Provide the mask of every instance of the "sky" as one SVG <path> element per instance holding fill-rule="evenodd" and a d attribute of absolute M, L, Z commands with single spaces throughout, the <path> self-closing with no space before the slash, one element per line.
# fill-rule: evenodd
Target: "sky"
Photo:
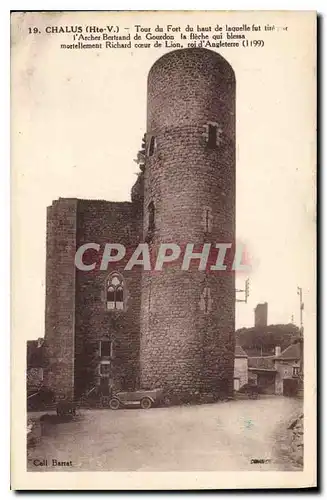
<path fill-rule="evenodd" d="M 14 302 L 23 319 L 21 334 L 26 340 L 44 336 L 46 207 L 60 197 L 67 197 L 121 201 L 130 199 L 130 191 L 139 169 L 134 161 L 146 127 L 146 81 L 149 68 L 168 49 L 144 49 L 91 51 L 83 50 L 59 50 L 60 43 L 67 43 L 67 36 L 47 35 L 29 36 L 26 29 L 34 22 L 40 27 L 56 24 L 85 24 L 86 16 L 66 13 L 64 19 L 52 13 L 36 19 L 21 17 L 12 32 L 12 199 Z M 236 328 L 254 325 L 254 307 L 261 302 L 268 302 L 268 323 L 293 323 L 299 324 L 299 301 L 297 286 L 303 287 L 304 313 L 304 326 L 310 329 L 314 323 L 315 301 L 315 118 L 313 46 L 307 41 L 310 28 L 302 19 L 287 18 L 286 12 L 283 19 L 289 30 L 279 33 L 265 33 L 265 47 L 237 50 L 227 48 L 218 50 L 234 68 L 237 82 L 236 127 L 237 142 L 236 223 L 237 239 L 245 243 L 251 255 L 250 292 L 249 302 L 236 304 Z M 106 19 L 94 15 L 94 24 L 112 23 L 131 27 L 144 21 L 141 13 L 121 18 L 115 13 L 105 13 Z M 147 20 L 147 25 L 170 24 L 172 13 L 166 12 Z M 207 22 L 206 13 L 190 13 L 187 22 Z M 236 15 L 234 23 L 255 22 L 255 13 L 242 13 L 242 22 Z M 185 16 L 175 13 L 173 23 L 185 25 Z M 236 288 L 243 288 L 245 276 L 237 277 Z M 224 23 L 226 14 L 222 13 L 217 21 Z"/>

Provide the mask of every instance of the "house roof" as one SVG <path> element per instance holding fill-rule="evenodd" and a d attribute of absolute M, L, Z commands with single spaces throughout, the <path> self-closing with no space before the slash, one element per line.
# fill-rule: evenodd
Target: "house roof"
<path fill-rule="evenodd" d="M 274 361 L 274 357 L 266 356 L 268 357 L 248 357 L 248 367 L 254 369 L 275 370 Z"/>
<path fill-rule="evenodd" d="M 247 358 L 248 356 L 241 346 L 237 345 L 235 347 L 235 351 L 234 353 L 235 357 L 239 357 L 239 358 L 243 357 Z"/>
<path fill-rule="evenodd" d="M 290 360 L 299 359 L 300 357 L 300 347 L 299 343 L 295 343 L 297 344 L 292 344 L 285 349 L 280 355 L 275 357 L 276 360 Z"/>
<path fill-rule="evenodd" d="M 259 368 L 248 368 L 249 373 L 250 372 L 259 373 L 277 373 L 277 370 L 275 369 Z"/>

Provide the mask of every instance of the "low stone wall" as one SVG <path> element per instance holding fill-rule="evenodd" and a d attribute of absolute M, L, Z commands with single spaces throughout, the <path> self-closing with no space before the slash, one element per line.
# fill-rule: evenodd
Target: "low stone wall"
<path fill-rule="evenodd" d="M 290 434 L 290 454 L 292 459 L 298 464 L 303 466 L 303 436 L 304 432 L 303 419 L 303 414 L 301 414 L 291 422 L 292 423 L 288 426 L 288 430 Z"/>
<path fill-rule="evenodd" d="M 27 422 L 27 447 L 32 447 L 38 444 L 41 438 L 41 432 L 42 434 L 41 427 L 40 418 L 38 417 L 28 417 Z"/>

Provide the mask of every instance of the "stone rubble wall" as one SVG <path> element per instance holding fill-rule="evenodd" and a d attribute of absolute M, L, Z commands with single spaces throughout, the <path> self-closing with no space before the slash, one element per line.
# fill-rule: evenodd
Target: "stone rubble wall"
<path fill-rule="evenodd" d="M 303 417 L 303 413 L 301 415 L 291 422 L 291 423 L 288 427 L 290 434 L 290 439 L 291 457 L 294 461 L 300 465 L 303 465 L 303 438 L 304 432 Z"/>

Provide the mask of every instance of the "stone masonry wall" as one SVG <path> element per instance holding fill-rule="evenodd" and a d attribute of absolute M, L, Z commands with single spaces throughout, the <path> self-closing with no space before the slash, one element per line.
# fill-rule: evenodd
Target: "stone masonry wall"
<path fill-rule="evenodd" d="M 52 206 L 48 207 L 47 222 L 46 269 L 46 304 L 44 349 L 45 353 L 45 365 L 44 384 L 55 392 L 56 398 L 65 397 L 73 398 L 74 386 L 74 344 L 75 322 L 75 270 L 74 261 L 76 245 L 76 229 L 77 199 L 60 199 L 53 202 Z"/>
<path fill-rule="evenodd" d="M 148 238 L 150 202 L 154 205 L 155 221 L 150 240 L 154 250 L 161 243 L 173 242 L 181 245 L 222 242 L 235 243 L 235 79 L 232 67 L 218 54 L 204 49 L 189 49 L 168 53 L 158 60 L 150 70 L 148 83 L 147 144 L 155 136 L 156 146 L 153 156 L 147 155 L 144 176 L 144 215 L 143 238 Z M 142 283 L 141 330 L 141 383 L 150 387 L 164 385 L 174 392 L 192 391 L 231 392 L 233 384 L 235 283 L 233 273 L 215 274 L 194 269 L 187 272 L 170 265 L 165 272 L 144 273 Z M 219 126 L 219 140 L 214 150 L 208 147 L 204 134 L 209 122 Z M 211 294 L 210 310 L 206 314 L 201 306 L 201 297 L 208 286 Z M 212 227 L 210 233 L 206 230 L 203 216 L 209 207 Z"/>
<path fill-rule="evenodd" d="M 243 385 L 248 383 L 248 361 L 246 357 L 235 357 L 234 368 L 234 378 L 238 378 L 240 382 L 239 387 L 241 388 Z"/>
<path fill-rule="evenodd" d="M 303 440 L 304 432 L 304 415 L 300 414 L 297 418 L 292 421 L 288 427 L 288 436 L 290 448 L 289 447 L 289 452 L 291 459 L 295 461 L 298 465 L 303 466 L 304 450 L 304 438 Z"/>
<path fill-rule="evenodd" d="M 108 271 L 101 271 L 99 267 L 105 244 L 110 243 L 119 243 L 126 246 L 128 256 L 138 244 L 141 224 L 141 212 L 131 202 L 123 202 L 119 203 L 91 200 L 80 200 L 78 204 L 78 221 L 77 246 L 91 242 L 100 244 L 101 248 L 98 258 L 94 252 L 90 262 L 97 261 L 97 265 L 95 271 L 85 271 L 77 270 L 76 329 L 76 353 L 75 370 L 76 392 L 78 396 L 99 383 L 99 371 L 100 351 L 99 353 L 100 340 L 108 340 L 113 341 L 113 355 L 111 359 L 111 371 L 110 378 L 113 390 L 133 389 L 138 385 L 139 367 L 139 326 L 141 275 L 141 269 L 135 268 L 129 272 L 124 270 L 128 257 L 116 264 L 109 264 Z M 124 298 L 125 306 L 123 311 L 107 311 L 106 306 L 106 284 L 108 276 L 114 271 L 118 271 L 124 279 Z"/>

